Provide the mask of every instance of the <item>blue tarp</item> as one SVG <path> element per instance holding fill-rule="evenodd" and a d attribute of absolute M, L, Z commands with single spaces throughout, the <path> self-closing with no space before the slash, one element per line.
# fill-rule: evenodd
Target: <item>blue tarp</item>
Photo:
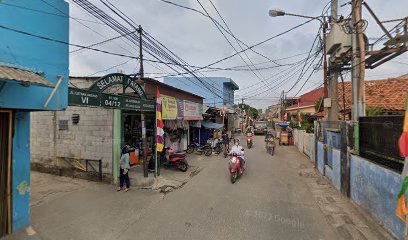
<path fill-rule="evenodd" d="M 204 128 L 211 129 L 221 129 L 225 126 L 223 124 L 219 124 L 211 122 L 203 121 L 202 120 L 202 125 Z"/>
<path fill-rule="evenodd" d="M 279 123 L 278 125 L 282 127 L 286 127 L 290 125 L 286 123 Z"/>

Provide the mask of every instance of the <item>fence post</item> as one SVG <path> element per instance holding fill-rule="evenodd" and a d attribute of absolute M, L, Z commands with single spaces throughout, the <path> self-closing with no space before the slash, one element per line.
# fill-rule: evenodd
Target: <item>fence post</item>
<path fill-rule="evenodd" d="M 102 181 L 102 160 L 100 160 L 99 163 L 99 180 Z"/>
<path fill-rule="evenodd" d="M 348 149 L 349 149 L 348 133 L 349 129 L 347 122 L 343 121 L 340 123 L 341 137 L 341 144 L 340 148 L 341 152 L 340 166 L 341 170 L 341 187 L 340 185 L 341 193 L 345 196 L 350 197 L 350 157 Z"/>

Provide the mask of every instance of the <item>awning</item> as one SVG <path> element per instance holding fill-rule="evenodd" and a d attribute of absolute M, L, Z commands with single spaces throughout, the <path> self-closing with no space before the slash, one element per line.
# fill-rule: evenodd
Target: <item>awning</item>
<path fill-rule="evenodd" d="M 36 85 L 48 87 L 53 87 L 53 84 L 49 81 L 34 72 L 21 69 L 7 66 L 0 66 L 0 81 L 16 81 L 21 83 L 24 85 Z"/>
<path fill-rule="evenodd" d="M 211 129 L 220 129 L 224 128 L 224 125 L 223 124 L 219 124 L 211 122 L 206 121 L 202 121 L 202 125 L 204 128 Z"/>

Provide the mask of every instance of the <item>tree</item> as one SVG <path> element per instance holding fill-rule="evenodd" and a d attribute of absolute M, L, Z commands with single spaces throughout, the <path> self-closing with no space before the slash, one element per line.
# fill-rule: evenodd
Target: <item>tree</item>
<path fill-rule="evenodd" d="M 246 104 L 239 104 L 238 106 L 241 110 L 245 110 L 245 111 L 247 115 L 248 116 L 254 119 L 257 119 L 259 116 L 258 110 Z"/>
<path fill-rule="evenodd" d="M 374 107 L 370 107 L 366 109 L 366 116 L 380 116 L 384 114 L 384 112 L 382 108 Z"/>

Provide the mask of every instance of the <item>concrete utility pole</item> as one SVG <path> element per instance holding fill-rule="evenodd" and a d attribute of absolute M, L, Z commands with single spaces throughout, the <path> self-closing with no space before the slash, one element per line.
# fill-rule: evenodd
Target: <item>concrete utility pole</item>
<path fill-rule="evenodd" d="M 359 117 L 365 116 L 365 87 L 364 83 L 365 71 L 365 45 L 362 26 L 361 20 L 362 0 L 352 0 L 352 24 L 353 28 L 352 35 L 352 65 L 351 69 L 352 77 L 352 118 L 354 125 L 354 149 L 358 154 L 359 150 L 359 124 L 358 126 Z"/>
<path fill-rule="evenodd" d="M 338 81 L 339 73 L 335 66 L 330 66 L 329 75 L 329 91 L 328 96 L 330 99 L 330 105 L 328 110 L 328 114 L 329 126 L 332 127 L 337 127 L 337 125 L 332 123 L 339 120 L 338 119 L 339 108 L 338 105 Z M 337 21 L 338 4 L 337 0 L 332 0 L 331 3 L 331 14 L 330 21 L 331 29 L 333 29 Z"/>
<path fill-rule="evenodd" d="M 142 110 L 141 114 L 142 132 L 143 156 L 143 161 L 144 177 L 148 177 L 148 170 L 147 153 L 148 149 L 147 146 L 146 127 L 146 115 Z M 143 56 L 142 43 L 142 39 L 143 31 L 141 26 L 139 25 L 138 31 L 139 37 L 139 57 L 140 61 L 139 76 L 140 80 L 143 79 L 144 75 L 143 64 Z M 156 151 L 155 148 L 154 151 Z"/>
<path fill-rule="evenodd" d="M 365 86 L 364 82 L 365 78 L 365 47 L 364 32 L 362 20 L 362 0 L 358 0 L 356 5 L 355 6 L 355 10 L 356 28 L 357 40 L 360 58 L 360 60 L 358 64 L 358 80 L 359 84 L 358 93 L 358 115 L 361 116 L 365 116 Z"/>
<path fill-rule="evenodd" d="M 353 100 L 352 119 L 355 122 L 357 122 L 360 116 L 365 116 L 365 87 L 364 83 L 365 73 L 365 44 L 361 20 L 362 0 L 352 0 L 352 23 L 355 27 L 352 34 L 352 44 L 353 58 L 351 71 L 352 71 Z"/>

